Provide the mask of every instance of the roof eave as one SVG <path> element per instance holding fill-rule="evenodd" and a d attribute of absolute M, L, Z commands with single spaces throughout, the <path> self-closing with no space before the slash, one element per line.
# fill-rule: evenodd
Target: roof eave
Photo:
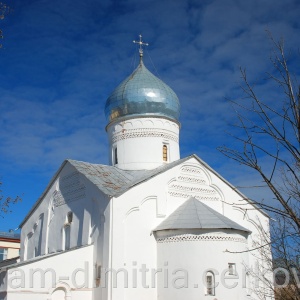
<path fill-rule="evenodd" d="M 206 167 L 220 179 L 225 183 L 228 185 L 235 191 L 245 200 L 248 202 L 258 210 L 265 216 L 269 218 L 270 219 L 271 217 L 260 207 L 245 195 L 232 184 L 228 181 L 221 175 L 205 162 L 198 156 L 196 154 L 192 154 L 191 157 L 193 157 Z"/>
<path fill-rule="evenodd" d="M 21 228 L 31 215 L 36 209 L 38 206 L 42 201 L 46 194 L 47 194 L 53 183 L 57 178 L 59 174 L 64 167 L 68 162 L 68 159 L 66 159 L 59 168 L 51 179 L 47 186 L 41 195 L 24 218 L 22 222 L 20 223 L 19 228 Z"/>
<path fill-rule="evenodd" d="M 216 230 L 220 229 L 227 230 L 232 230 L 244 232 L 248 234 L 250 234 L 253 232 L 245 228 L 244 229 L 240 228 L 236 228 L 222 227 L 211 227 L 199 228 L 191 227 L 189 228 L 165 228 L 153 229 L 151 232 L 151 233 L 161 231 L 168 231 L 185 230 Z"/>

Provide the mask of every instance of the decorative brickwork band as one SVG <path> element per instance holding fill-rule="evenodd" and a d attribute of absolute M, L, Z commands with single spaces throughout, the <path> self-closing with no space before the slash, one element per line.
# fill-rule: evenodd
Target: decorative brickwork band
<path fill-rule="evenodd" d="M 136 129 L 124 130 L 123 132 L 119 132 L 113 135 L 112 138 L 112 144 L 121 140 L 133 138 L 152 137 L 160 137 L 165 139 L 172 140 L 178 143 L 178 136 L 168 131 L 166 131 L 144 128 L 146 129 Z"/>
<path fill-rule="evenodd" d="M 80 183 L 80 176 L 79 172 L 76 171 L 72 173 L 63 177 L 62 178 L 60 182 L 60 190 L 56 191 L 53 192 L 53 203 L 55 207 L 63 205 L 67 203 L 81 199 L 85 197 L 85 190 L 86 188 L 84 184 Z"/>
<path fill-rule="evenodd" d="M 210 185 L 210 181 L 208 177 L 204 171 L 200 167 L 196 166 L 188 165 L 183 165 L 177 175 L 174 180 L 169 183 L 168 188 L 168 194 L 173 197 L 185 198 L 186 199 L 192 197 L 200 200 L 207 201 L 221 201 L 222 197 L 218 190 L 213 186 Z"/>
<path fill-rule="evenodd" d="M 219 242 L 226 241 L 243 243 L 247 242 L 246 238 L 233 236 L 211 235 L 207 235 L 199 234 L 201 235 L 189 234 L 184 234 L 180 235 L 177 235 L 162 237 L 157 238 L 157 242 L 160 243 L 184 242 L 199 241 L 221 241 Z"/>

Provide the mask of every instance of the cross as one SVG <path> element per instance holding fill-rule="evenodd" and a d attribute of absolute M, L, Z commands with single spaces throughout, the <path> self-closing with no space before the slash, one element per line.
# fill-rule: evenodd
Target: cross
<path fill-rule="evenodd" d="M 140 56 L 142 59 L 143 53 L 143 48 L 141 47 L 150 45 L 148 43 L 144 43 L 142 40 L 142 36 L 140 33 L 139 37 L 140 39 L 139 41 L 135 41 L 134 39 L 133 43 L 138 44 L 140 45 L 139 50 Z"/>

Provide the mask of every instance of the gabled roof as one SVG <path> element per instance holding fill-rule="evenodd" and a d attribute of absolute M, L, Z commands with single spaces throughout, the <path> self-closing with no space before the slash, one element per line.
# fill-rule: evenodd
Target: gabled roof
<path fill-rule="evenodd" d="M 110 197 L 118 197 L 133 187 L 144 182 L 149 180 L 154 177 L 192 158 L 195 158 L 200 164 L 204 166 L 237 192 L 240 196 L 251 204 L 268 217 L 268 215 L 259 207 L 238 190 L 218 173 L 196 155 L 194 154 L 184 158 L 161 166 L 152 170 L 145 170 L 135 171 L 123 170 L 113 166 L 99 164 L 95 164 L 72 160 L 65 160 L 61 166 L 52 178 L 43 193 L 33 206 L 19 226 L 21 227 L 37 207 L 44 197 L 66 164 L 69 163 L 75 167 L 76 169 L 93 183 L 105 194 Z"/>
<path fill-rule="evenodd" d="M 213 209 L 202 202 L 192 197 L 186 201 L 179 207 L 157 227 L 153 231 L 167 230 L 174 229 L 233 229 L 242 231 L 246 232 L 250 232 L 249 230 L 241 226 Z"/>
<path fill-rule="evenodd" d="M 169 163 L 152 170 L 145 170 L 135 171 L 123 170 L 113 166 L 99 164 L 95 164 L 67 159 L 63 162 L 61 166 L 52 178 L 42 194 L 25 217 L 19 227 L 22 227 L 25 222 L 37 207 L 44 197 L 66 164 L 69 163 L 76 168 L 78 172 L 79 172 L 87 178 L 93 183 L 105 194 L 110 197 L 117 197 L 121 195 L 131 188 L 145 181 L 149 180 L 155 176 L 168 170 L 188 160 L 194 156 L 188 156 L 188 157 Z"/>
<path fill-rule="evenodd" d="M 76 169 L 93 183 L 105 194 L 112 197 L 117 197 L 121 195 L 134 186 L 139 184 L 152 178 L 157 175 L 166 171 L 182 163 L 191 158 L 190 156 L 159 167 L 152 170 L 143 170 L 135 171 L 123 170 L 118 168 L 114 166 L 103 165 L 99 164 L 93 164 L 79 161 L 69 160 L 67 161 L 73 165 Z"/>
<path fill-rule="evenodd" d="M 154 177 L 192 158 L 196 159 L 199 163 L 209 170 L 241 196 L 245 200 L 247 201 L 266 216 L 269 217 L 267 213 L 262 208 L 257 205 L 223 177 L 210 166 L 195 154 L 194 154 L 170 163 L 161 166 L 152 170 L 143 170 L 137 171 L 123 170 L 113 166 L 98 164 L 94 164 L 72 160 L 66 160 L 63 165 L 67 162 L 71 163 L 76 169 L 94 183 L 105 194 L 112 197 L 117 197 L 121 195 L 131 188 L 137 185 L 149 180 Z M 59 173 L 62 168 L 57 173 Z"/>

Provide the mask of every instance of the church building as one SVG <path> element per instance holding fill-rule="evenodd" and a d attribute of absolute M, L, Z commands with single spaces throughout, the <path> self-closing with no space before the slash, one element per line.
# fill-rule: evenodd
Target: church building
<path fill-rule="evenodd" d="M 1 286 L 0 299 L 15 300 L 155 300 L 226 300 L 259 299 L 255 292 L 255 280 L 249 271 L 264 268 L 260 252 L 251 250 L 261 243 L 264 235 L 269 232 L 269 217 L 231 184 L 196 155 L 180 158 L 179 128 L 180 102 L 174 91 L 145 67 L 143 60 L 143 42 L 140 35 L 140 40 L 136 42 L 139 46 L 140 61 L 136 69 L 112 93 L 106 101 L 105 112 L 107 122 L 106 131 L 109 142 L 109 165 L 95 164 L 81 161 L 65 160 L 21 224 L 21 246 L 20 261 L 1 268 Z"/>

